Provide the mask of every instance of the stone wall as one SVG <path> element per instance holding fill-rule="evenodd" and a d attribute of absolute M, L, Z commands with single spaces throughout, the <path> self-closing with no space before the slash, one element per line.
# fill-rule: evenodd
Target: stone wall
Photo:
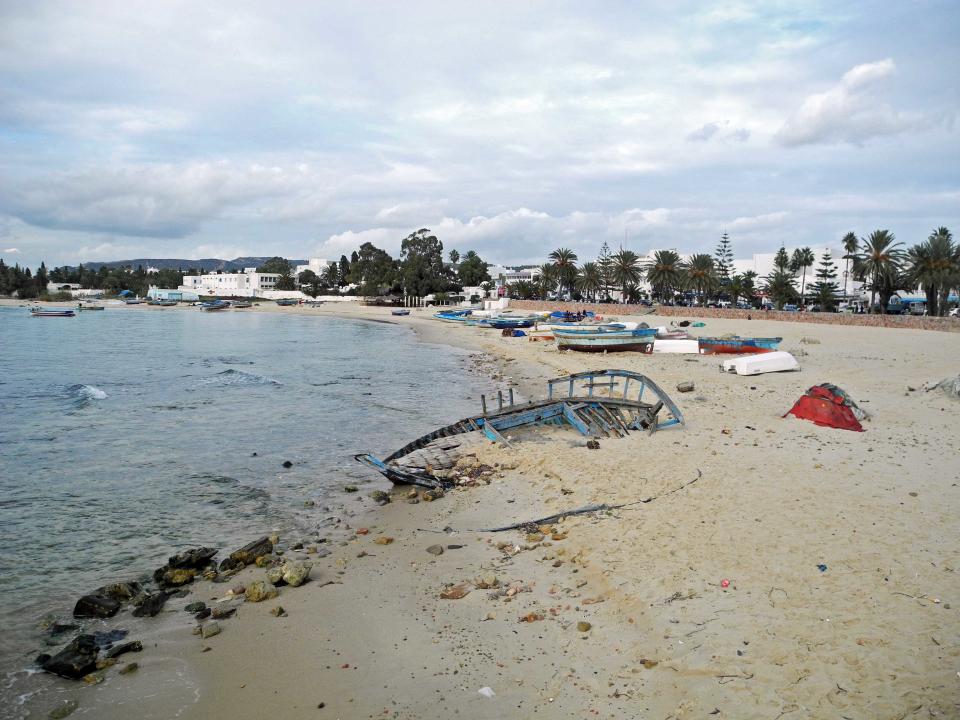
<path fill-rule="evenodd" d="M 839 325 L 901 328 L 950 332 L 960 332 L 960 319 L 894 315 L 861 315 L 842 313 L 817 313 L 665 306 L 656 305 L 655 314 L 662 317 L 742 319 L 748 318 L 779 321 Z M 614 316 L 641 315 L 650 312 L 650 308 L 641 305 L 599 304 L 572 302 L 555 302 L 520 300 L 511 299 L 509 305 L 510 309 L 545 310 L 592 311 L 598 314 Z"/>

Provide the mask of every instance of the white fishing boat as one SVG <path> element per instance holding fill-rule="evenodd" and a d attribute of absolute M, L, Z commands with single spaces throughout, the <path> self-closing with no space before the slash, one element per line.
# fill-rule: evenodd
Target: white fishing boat
<path fill-rule="evenodd" d="M 686 338 L 682 339 L 672 338 L 664 338 L 656 337 L 653 350 L 655 354 L 659 353 L 682 354 L 699 354 L 699 341 L 695 338 Z"/>
<path fill-rule="evenodd" d="M 746 376 L 777 372 L 798 371 L 800 367 L 798 362 L 791 353 L 783 351 L 776 351 L 759 354 L 749 355 L 728 360 L 722 362 L 721 367 L 724 372 L 733 373 Z"/>

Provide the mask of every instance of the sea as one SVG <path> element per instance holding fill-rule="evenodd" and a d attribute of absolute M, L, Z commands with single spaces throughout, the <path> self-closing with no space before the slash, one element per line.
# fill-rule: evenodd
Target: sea
<path fill-rule="evenodd" d="M 387 454 L 417 435 L 477 411 L 485 380 L 470 371 L 475 361 L 463 350 L 421 343 L 410 328 L 401 324 L 282 313 L 231 311 L 208 313 L 192 308 L 109 308 L 102 312 L 82 312 L 72 318 L 33 318 L 25 308 L 0 306 L 0 650 L 0 717 L 37 717 L 46 694 L 71 691 L 72 683 L 33 670 L 36 654 L 58 649 L 42 628 L 52 619 L 68 620 L 76 598 L 108 582 L 141 577 L 164 563 L 169 555 L 191 546 L 208 545 L 230 550 L 272 531 L 289 538 L 316 530 L 328 502 L 346 500 L 345 485 L 356 485 L 361 496 L 388 483 L 352 458 L 357 453 Z"/>

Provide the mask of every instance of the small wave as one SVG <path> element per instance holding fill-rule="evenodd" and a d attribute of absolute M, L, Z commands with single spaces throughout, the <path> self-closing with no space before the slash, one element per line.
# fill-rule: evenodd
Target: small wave
<path fill-rule="evenodd" d="M 95 401 L 102 400 L 107 398 L 107 393 L 103 390 L 97 387 L 90 385 L 76 384 L 68 387 L 67 390 L 68 397 L 72 400 L 74 406 L 80 408 L 85 407 Z"/>
<path fill-rule="evenodd" d="M 216 358 L 219 363 L 231 365 L 254 365 L 254 361 L 234 356 L 220 356 Z"/>
<path fill-rule="evenodd" d="M 252 373 L 248 373 L 233 369 L 228 369 L 200 381 L 204 384 L 208 384 L 228 386 L 275 385 L 280 385 L 281 383 L 271 378 Z"/>

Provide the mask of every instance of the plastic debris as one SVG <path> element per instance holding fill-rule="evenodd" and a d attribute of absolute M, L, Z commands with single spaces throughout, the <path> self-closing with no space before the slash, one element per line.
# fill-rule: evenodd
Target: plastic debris
<path fill-rule="evenodd" d="M 479 689 L 478 692 L 480 695 L 491 700 L 496 694 L 491 687 L 486 686 Z"/>
<path fill-rule="evenodd" d="M 817 567 L 820 572 L 826 572 L 828 568 L 826 564 L 818 564 Z"/>
<path fill-rule="evenodd" d="M 723 579 L 720 584 L 722 588 L 728 588 L 731 582 L 727 579 Z"/>

